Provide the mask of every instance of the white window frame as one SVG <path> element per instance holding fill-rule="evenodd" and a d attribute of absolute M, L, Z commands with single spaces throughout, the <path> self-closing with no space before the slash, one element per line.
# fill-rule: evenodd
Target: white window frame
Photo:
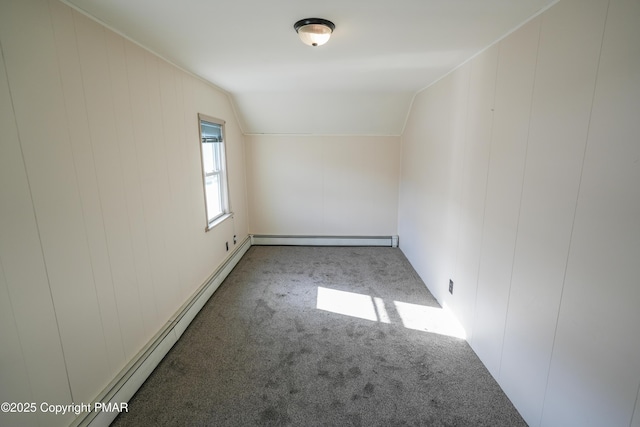
<path fill-rule="evenodd" d="M 226 154 L 226 146 L 225 121 L 202 114 L 198 114 L 199 144 L 200 144 L 201 164 L 204 201 L 206 224 L 206 231 L 210 230 L 216 225 L 231 215 L 229 199 Z M 202 127 L 203 122 L 221 127 L 220 128 L 220 134 L 222 141 L 215 141 L 219 150 L 218 155 L 220 156 L 219 163 L 220 168 L 207 173 L 205 169 L 205 156 L 204 143 L 213 143 L 213 141 L 206 142 Z M 221 208 L 221 212 L 216 214 L 209 213 L 209 204 L 207 188 L 207 180 L 215 176 L 218 178 L 218 202 Z M 214 156 L 216 150 L 214 148 Z"/>

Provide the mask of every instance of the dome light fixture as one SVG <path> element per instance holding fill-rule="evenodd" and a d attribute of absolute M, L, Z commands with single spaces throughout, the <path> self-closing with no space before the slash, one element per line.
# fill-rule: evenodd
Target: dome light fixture
<path fill-rule="evenodd" d="M 317 18 L 307 18 L 298 21 L 294 24 L 294 28 L 298 34 L 302 42 L 310 46 L 320 46 L 326 43 L 329 39 L 335 27 L 334 23 L 325 19 Z"/>

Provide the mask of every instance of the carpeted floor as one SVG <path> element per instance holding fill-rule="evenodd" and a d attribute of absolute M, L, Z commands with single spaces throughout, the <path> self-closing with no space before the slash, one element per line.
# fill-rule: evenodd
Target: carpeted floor
<path fill-rule="evenodd" d="M 120 414 L 112 426 L 168 425 L 194 426 L 522 426 L 526 424 L 465 341 L 458 338 L 406 328 L 397 303 L 410 307 L 439 307 L 400 250 L 394 248 L 278 247 L 253 246 L 205 306 L 178 342 L 129 403 L 129 413 Z M 329 311 L 332 295 L 344 304 L 335 312 Z M 317 309 L 321 293 L 323 309 Z"/>

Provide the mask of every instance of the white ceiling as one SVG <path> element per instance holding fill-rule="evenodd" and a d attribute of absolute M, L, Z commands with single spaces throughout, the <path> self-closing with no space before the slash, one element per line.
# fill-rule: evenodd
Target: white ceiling
<path fill-rule="evenodd" d="M 244 133 L 401 135 L 414 94 L 429 85 L 557 0 L 348 0 L 166 0 L 64 0 L 72 5 L 177 65 L 230 92 Z M 334 21 L 336 28 L 330 41 L 324 46 L 310 47 L 300 42 L 293 28 L 295 21 L 309 17 L 319 17 Z"/>

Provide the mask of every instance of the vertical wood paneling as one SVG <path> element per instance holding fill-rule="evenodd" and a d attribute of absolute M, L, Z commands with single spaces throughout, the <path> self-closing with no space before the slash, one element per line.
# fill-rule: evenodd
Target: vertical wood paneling
<path fill-rule="evenodd" d="M 640 342 L 638 338 L 640 295 L 640 122 L 637 115 L 640 110 L 640 45 L 640 2 L 627 0 L 612 0 L 609 7 L 596 83 L 585 158 L 557 331 L 549 376 L 549 385 L 544 407 L 543 425 L 627 426 L 631 423 L 640 379 Z"/>
<path fill-rule="evenodd" d="M 149 103 L 145 107 L 147 111 L 147 126 L 145 130 L 149 136 L 143 140 L 148 144 L 143 147 L 144 156 L 150 158 L 150 169 L 146 171 L 143 180 L 145 191 L 149 191 L 149 208 L 145 210 L 145 219 L 150 225 L 150 232 L 147 237 L 150 251 L 157 306 L 159 318 L 163 321 L 168 320 L 178 306 L 179 297 L 178 280 L 175 263 L 170 259 L 168 249 L 168 236 L 173 225 L 171 217 L 171 190 L 168 172 L 164 125 L 162 121 L 161 110 L 159 63 L 158 58 L 149 53 L 145 52 L 145 70 L 147 94 Z"/>
<path fill-rule="evenodd" d="M 202 282 L 201 277 L 196 276 L 196 265 L 198 250 L 193 237 L 201 235 L 201 230 L 204 225 L 201 218 L 197 214 L 197 207 L 203 195 L 200 184 L 202 179 L 198 173 L 200 169 L 200 164 L 194 160 L 193 152 L 199 147 L 198 134 L 197 113 L 192 111 L 193 107 L 190 80 L 181 73 L 175 73 L 176 101 L 176 122 L 179 138 L 175 142 L 173 149 L 179 156 L 181 167 L 179 171 L 181 185 L 179 193 L 182 205 L 181 210 L 183 231 L 184 235 L 183 245 L 181 249 L 183 263 L 184 289 L 185 295 L 191 295 L 196 288 L 198 283 Z"/>
<path fill-rule="evenodd" d="M 134 177 L 130 184 L 134 187 L 127 194 L 127 201 L 131 208 L 130 215 L 132 238 L 141 302 L 141 309 L 147 335 L 152 336 L 155 331 L 158 320 L 158 316 L 149 245 L 147 238 L 153 229 L 147 219 L 147 215 L 151 217 L 156 213 L 150 203 L 150 188 L 149 180 L 153 178 L 148 153 L 152 145 L 146 141 L 150 138 L 146 107 L 149 102 L 146 87 L 146 79 L 144 59 L 146 54 L 141 48 L 129 42 L 125 42 L 125 52 L 132 124 L 135 144 L 127 146 L 128 150 L 123 152 L 123 159 L 129 159 L 124 166 L 130 177 Z M 139 185 L 139 192 L 135 191 Z"/>
<path fill-rule="evenodd" d="M 471 82 L 471 64 L 466 64 L 455 73 L 442 81 L 437 90 L 437 95 L 429 107 L 434 114 L 427 125 L 431 127 L 428 139 L 422 142 L 428 144 L 427 158 L 417 158 L 428 171 L 427 190 L 421 200 L 423 208 L 435 219 L 434 223 L 423 229 L 420 235 L 420 245 L 426 245 L 430 251 L 427 269 L 430 273 L 428 285 L 436 297 L 441 301 L 447 299 L 449 280 L 455 274 L 455 259 L 460 226 L 462 183 L 462 168 L 466 143 L 469 90 Z M 447 139 L 448 144 L 437 143 Z M 417 213 L 422 216 L 422 212 Z"/>
<path fill-rule="evenodd" d="M 78 401 L 90 401 L 108 381 L 109 366 L 92 268 L 76 174 L 70 142 L 58 61 L 48 6 L 45 1 L 11 2 L 12 9 L 3 16 L 1 34 L 15 111 L 46 264 L 66 360 L 73 398 Z"/>
<path fill-rule="evenodd" d="M 449 278 L 453 276 L 455 265 L 455 254 L 459 229 L 461 183 L 460 170 L 464 158 L 465 132 L 470 76 L 470 64 L 466 64 L 417 97 L 402 142 L 402 168 L 399 203 L 399 224 L 400 246 L 436 298 L 442 301 L 446 298 Z M 460 319 L 468 333 L 472 322 Z"/>
<path fill-rule="evenodd" d="M 486 192 L 487 175 L 489 166 L 490 147 L 493 124 L 496 74 L 499 50 L 497 45 L 492 47 L 471 61 L 469 88 L 465 129 L 464 161 L 458 172 L 461 176 L 459 226 L 454 275 L 449 278 L 454 280 L 454 298 L 449 298 L 448 303 L 456 312 L 461 313 L 462 323 L 467 326 L 474 324 L 470 341 L 477 353 L 488 362 L 491 358 L 487 354 L 495 351 L 486 340 L 481 327 L 475 325 L 484 323 L 486 312 L 473 309 L 476 299 L 482 299 L 485 294 L 478 283 L 478 274 Z M 466 316 L 473 311 L 473 321 Z M 475 330 L 480 330 L 480 335 L 476 336 Z"/>
<path fill-rule="evenodd" d="M 168 178 L 168 215 L 171 226 L 167 228 L 167 254 L 173 265 L 175 272 L 176 280 L 173 284 L 177 292 L 177 296 L 173 303 L 181 302 L 187 295 L 187 290 L 183 288 L 185 284 L 183 269 L 187 266 L 187 253 L 186 249 L 189 245 L 186 232 L 186 216 L 185 212 L 188 201 L 180 189 L 188 187 L 188 182 L 181 173 L 184 169 L 183 156 L 181 148 L 179 126 L 178 94 L 176 84 L 175 69 L 168 64 L 160 62 L 159 72 L 161 117 L 163 129 Z"/>
<path fill-rule="evenodd" d="M 117 308 L 114 292 L 109 252 L 107 242 L 104 203 L 101 196 L 106 190 L 99 174 L 98 164 L 102 162 L 104 154 L 95 148 L 104 146 L 105 140 L 110 140 L 111 127 L 95 129 L 100 122 L 99 115 L 111 105 L 104 97 L 96 96 L 96 91 L 108 92 L 108 82 L 101 73 L 107 69 L 104 59 L 104 43 L 96 43 L 96 50 L 87 48 L 88 44 L 101 41 L 102 32 L 100 27 L 94 27 L 92 32 L 86 30 L 87 20 L 80 15 L 76 15 L 76 23 L 72 12 L 58 2 L 50 2 L 60 64 L 70 136 L 84 216 L 86 223 L 86 230 L 93 272 L 111 372 L 114 376 L 124 364 L 125 359 Z M 87 59 L 86 54 L 87 49 L 92 52 Z"/>
<path fill-rule="evenodd" d="M 542 17 L 539 50 L 534 88 L 527 157 L 513 270 L 508 319 L 505 333 L 508 345 L 503 354 L 514 381 L 521 379 L 522 393 L 528 393 L 528 423 L 539 423 L 561 295 L 585 144 L 606 6 L 602 1 L 578 2 L 569 1 L 561 2 Z"/>
<path fill-rule="evenodd" d="M 34 400 L 29 382 L 29 378 L 13 310 L 1 260 L 0 257 L 0 338 L 3 344 L 0 348 L 0 366 L 4 367 L 0 371 L 0 402 L 30 402 Z M 8 413 L 1 411 L 0 416 L 1 425 L 22 426 L 28 426 L 37 424 L 38 414 Z M 11 367 L 11 369 L 4 368 Z"/>
<path fill-rule="evenodd" d="M 503 344 L 507 312 L 524 170 L 540 27 L 540 19 L 535 19 L 501 42 L 497 75 L 493 138 L 491 146 L 491 166 L 489 171 L 479 279 L 482 297 L 477 300 L 483 306 L 484 322 L 478 326 L 491 334 L 487 340 L 493 349 L 492 358 L 493 374 L 498 378 L 502 378 L 506 363 L 511 369 L 502 384 L 512 392 L 510 398 L 525 417 L 527 397 L 532 393 L 531 387 L 520 377 L 533 374 L 530 370 L 520 369 L 526 358 L 522 355 L 513 360 L 510 350 L 511 344 L 507 338 Z M 509 380 L 518 377 L 517 381 Z"/>
<path fill-rule="evenodd" d="M 122 212 L 123 216 L 119 216 L 118 228 L 110 241 L 110 257 L 114 287 L 117 303 L 124 349 L 128 360 L 137 353 L 153 334 L 152 330 L 145 331 L 145 324 L 143 320 L 141 298 L 136 268 L 137 260 L 134 251 L 134 227 L 144 221 L 140 220 L 136 223 L 134 218 L 142 218 L 141 196 L 139 180 L 135 164 L 137 160 L 133 135 L 131 112 L 124 46 L 124 40 L 119 36 L 111 32 L 106 32 L 106 39 L 111 83 L 111 91 L 113 98 L 116 134 L 115 138 L 110 145 L 117 141 L 117 147 L 120 159 L 119 171 L 123 185 L 123 191 L 115 208 Z"/>
<path fill-rule="evenodd" d="M 494 377 L 499 377 L 511 277 L 511 269 L 515 243 L 527 141 L 539 28 L 538 22 L 534 21 L 499 44 L 500 53 L 496 87 L 496 112 L 494 116 L 494 129 L 491 145 L 491 158 L 483 229 L 482 250 L 478 276 L 478 293 L 476 303 L 476 322 L 472 345 Z"/>
<path fill-rule="evenodd" d="M 206 236 L 201 231 L 206 227 L 206 216 L 204 212 L 204 196 L 202 188 L 202 176 L 199 135 L 198 112 L 195 107 L 195 89 L 193 79 L 183 74 L 179 77 L 182 99 L 178 102 L 181 102 L 183 126 L 180 150 L 184 157 L 184 165 L 183 175 L 187 186 L 183 191 L 186 197 L 186 231 L 190 237 L 190 243 L 185 250 L 188 256 L 187 264 L 191 267 L 186 270 L 190 278 L 189 283 L 200 283 L 205 276 L 198 271 L 197 265 L 201 265 L 200 261 L 203 251 L 199 250 L 199 244 Z"/>
<path fill-rule="evenodd" d="M 4 55 L 0 55 L 0 267 L 2 328 L 0 332 L 0 340 L 3 344 L 0 358 L 3 369 L 0 389 L 1 401 L 49 401 L 70 402 L 71 398 L 53 304 L 51 297 L 27 176 L 21 151 L 17 126 L 11 103 L 11 95 L 5 71 Z M 33 426 L 39 418 L 42 423 L 55 425 L 55 416 L 39 414 L 33 417 L 7 418 L 7 425 L 24 421 Z M 1 4 L 0 15 L 8 16 L 9 12 L 3 8 L 7 4 Z M 70 417 L 61 417 L 60 422 L 68 422 Z"/>
<path fill-rule="evenodd" d="M 195 89 L 193 80 L 187 76 L 183 75 L 181 79 L 183 100 L 184 134 L 183 142 L 181 150 L 185 153 L 186 168 L 185 177 L 190 184 L 188 194 L 190 210 L 190 226 L 189 230 L 193 233 L 193 227 L 200 229 L 206 227 L 206 216 L 204 213 L 204 200 L 202 190 L 202 176 L 198 120 L 198 111 L 195 107 Z M 200 187 L 191 184 L 195 182 L 200 183 Z"/>
<path fill-rule="evenodd" d="M 209 112 L 211 116 L 216 117 L 216 110 L 209 110 L 202 102 L 204 85 L 201 85 L 199 81 L 188 78 L 183 78 L 183 88 L 185 96 L 185 118 L 187 137 L 183 145 L 190 165 L 188 172 L 190 195 L 191 215 L 192 219 L 189 224 L 193 238 L 191 245 L 194 251 L 193 259 L 197 267 L 193 271 L 203 281 L 210 273 L 203 268 L 205 259 L 209 253 L 208 246 L 212 236 L 211 232 L 204 233 L 200 231 L 206 228 L 207 222 L 205 210 L 205 203 L 203 191 L 199 131 L 198 113 Z"/>

